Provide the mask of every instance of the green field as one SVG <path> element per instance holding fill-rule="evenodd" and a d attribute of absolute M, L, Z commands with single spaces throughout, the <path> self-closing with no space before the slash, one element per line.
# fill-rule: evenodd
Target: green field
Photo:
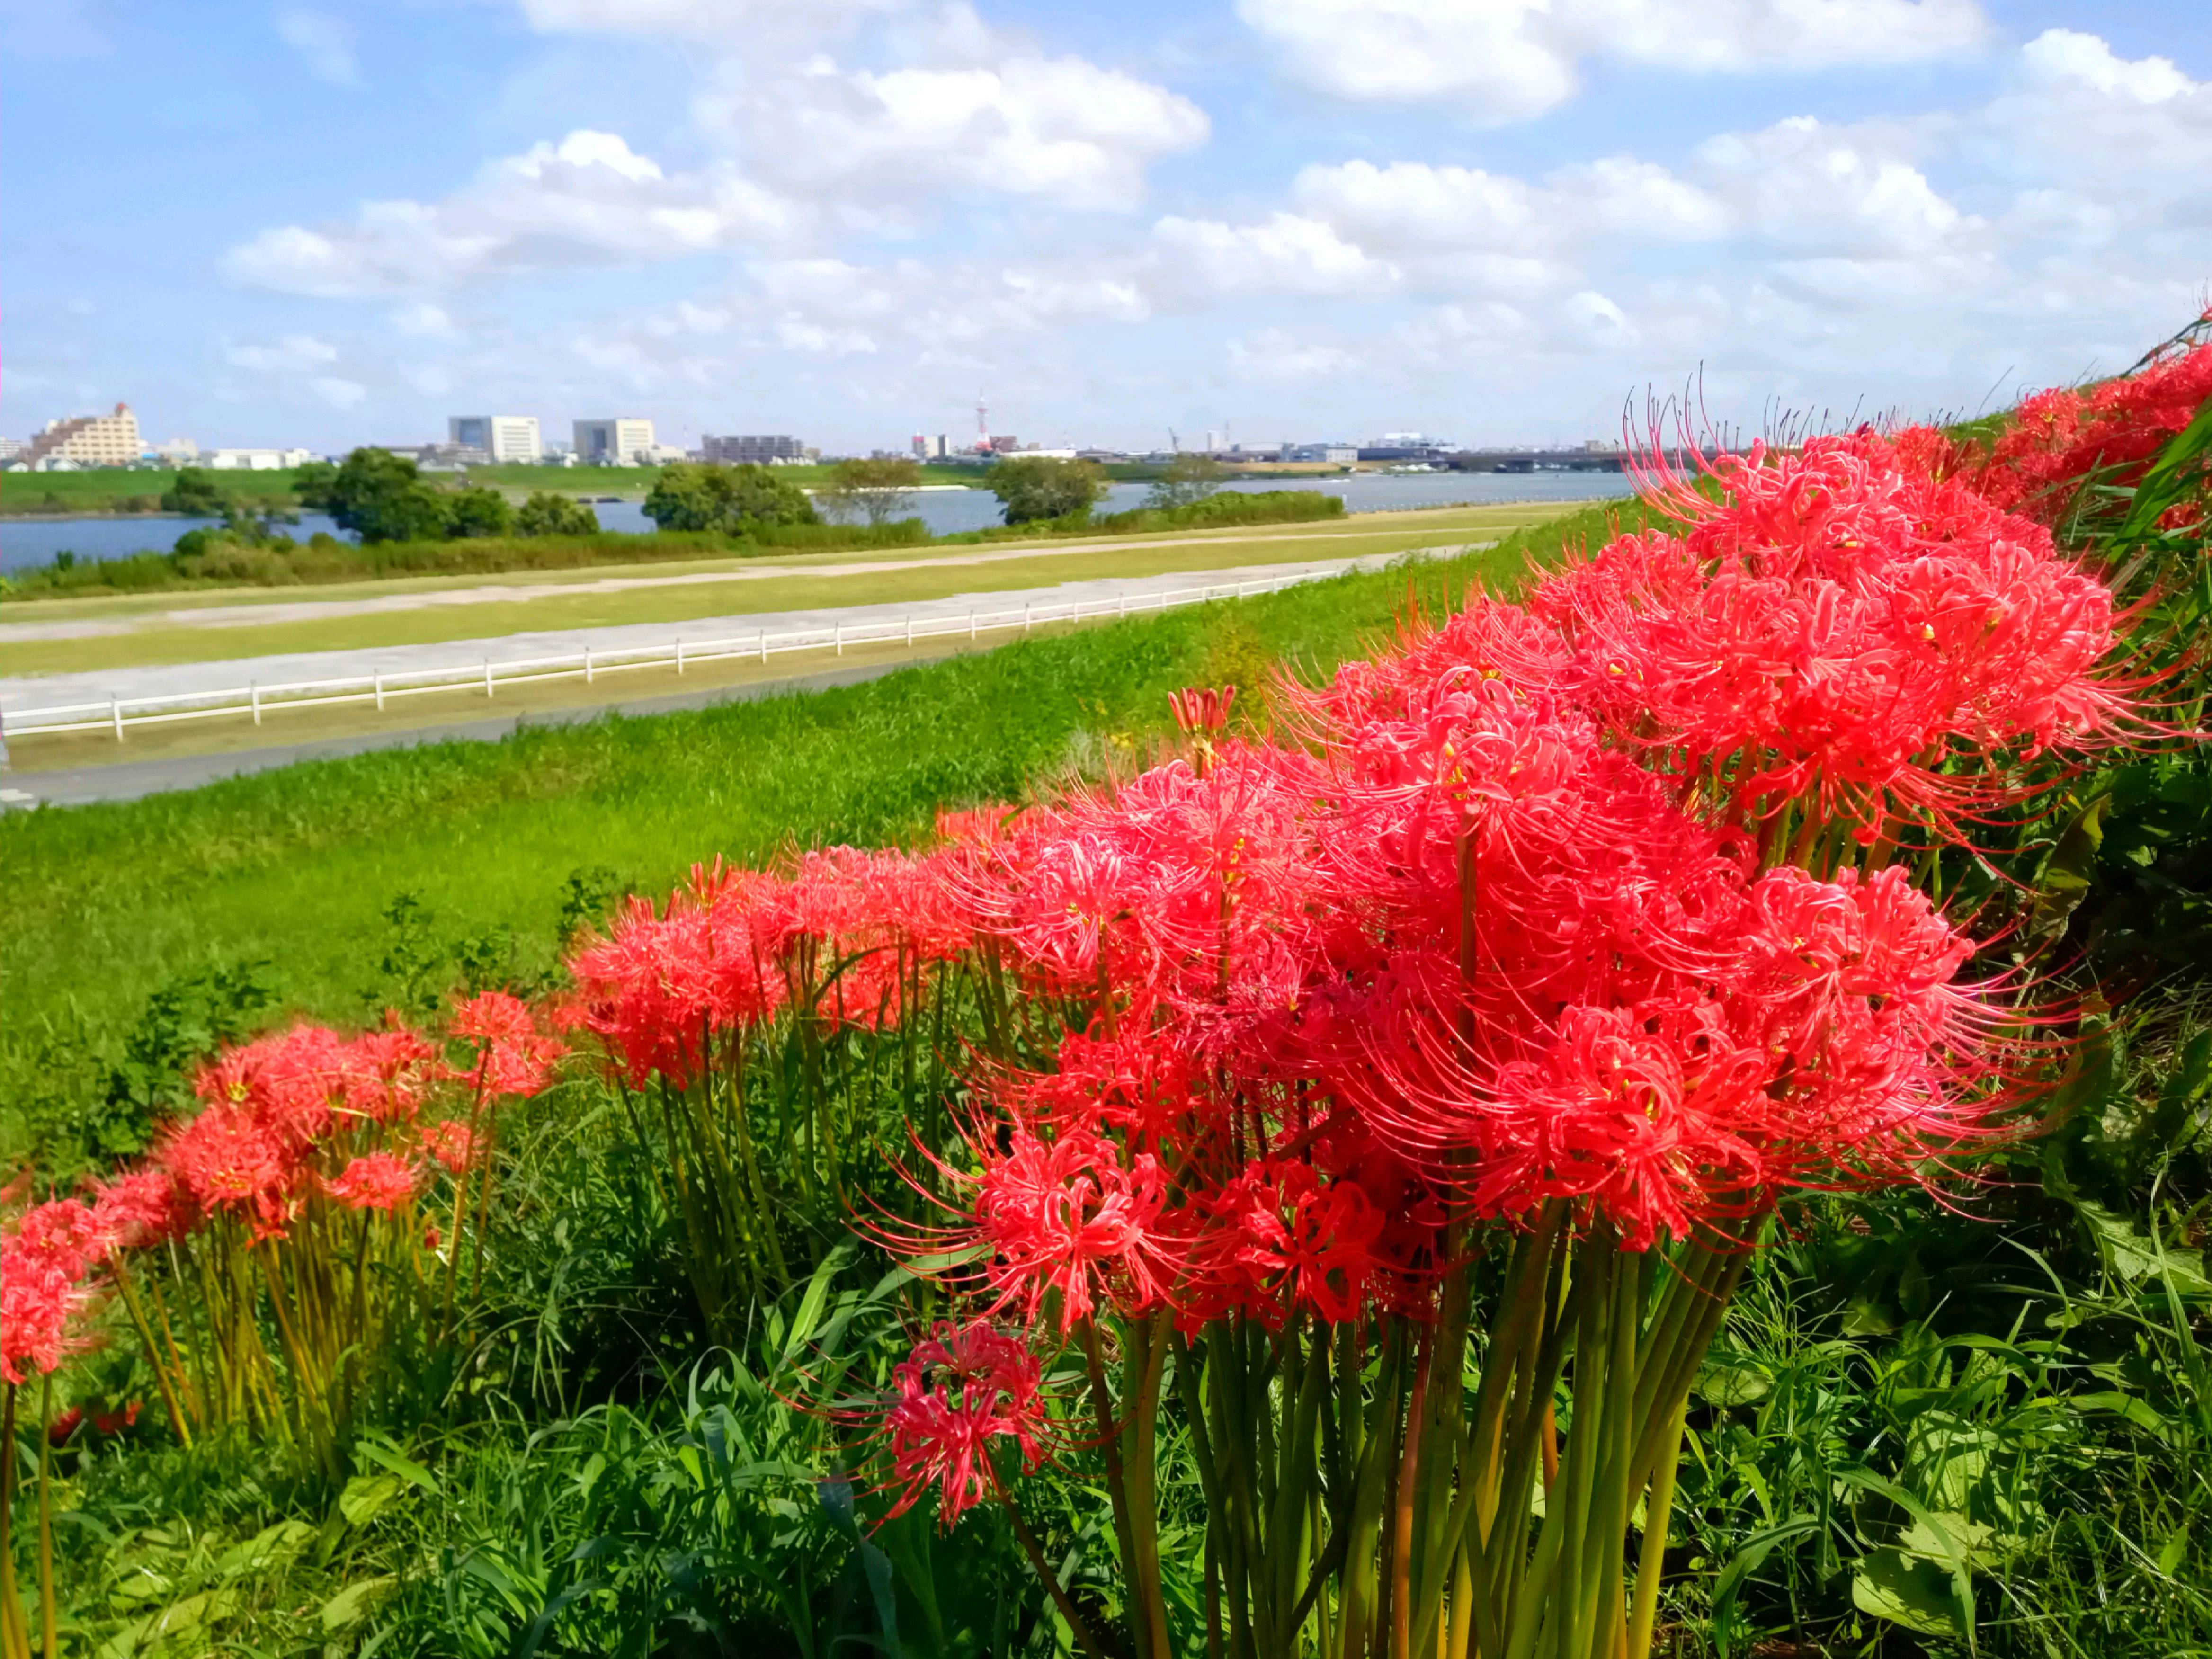
<path fill-rule="evenodd" d="M 1238 532 L 1099 547 L 1046 548 L 1013 557 L 902 556 L 897 554 L 813 556 L 811 562 L 739 561 L 624 570 L 625 581 L 722 573 L 728 580 L 601 592 L 595 585 L 541 580 L 514 587 L 515 598 L 410 609 L 347 611 L 349 603 L 409 592 L 399 584 L 255 594 L 253 608 L 270 612 L 266 622 L 239 617 L 240 605 L 222 605 L 223 625 L 208 626 L 164 611 L 130 613 L 130 631 L 76 638 L 25 638 L 0 623 L 0 675 L 9 676 L 492 637 L 523 632 L 734 617 L 795 609 L 926 600 L 965 592 L 1000 592 L 1063 582 L 1252 565 L 1384 555 L 1495 537 L 1556 510 L 1545 508 L 1432 526 L 1314 534 Z M 279 619 L 293 605 L 332 607 L 297 619 Z M 59 606 L 40 605 L 24 632 L 58 615 Z M 504 593 L 509 584 L 481 582 L 465 586 Z M 435 592 L 465 585 L 446 581 Z"/>
<path fill-rule="evenodd" d="M 81 515 L 104 513 L 158 513 L 160 495 L 171 486 L 174 475 L 165 469 L 100 469 L 70 472 L 0 473 L 0 515 Z M 261 471 L 234 471 L 210 473 L 222 489 L 257 504 L 283 505 L 291 502 L 294 475 L 289 469 Z"/>

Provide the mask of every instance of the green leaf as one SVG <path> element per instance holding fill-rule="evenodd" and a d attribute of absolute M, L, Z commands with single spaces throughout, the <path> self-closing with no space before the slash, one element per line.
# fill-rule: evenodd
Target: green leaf
<path fill-rule="evenodd" d="M 226 1580 L 264 1571 L 285 1565 L 316 1536 L 316 1528 L 300 1520 L 286 1520 L 264 1529 L 252 1539 L 232 1547 L 217 1559 L 214 1570 L 218 1577 Z"/>
<path fill-rule="evenodd" d="M 1950 1573 L 1936 1562 L 1893 1548 L 1875 1551 L 1861 1559 L 1854 1569 L 1852 1588 L 1853 1604 L 1861 1611 L 1924 1635 L 1964 1639 L 1970 1627 L 1957 1599 Z"/>
<path fill-rule="evenodd" d="M 2177 1528 L 2161 1547 L 2157 1559 L 2159 1571 L 2170 1577 L 2179 1568 L 2188 1554 L 2188 1531 L 2185 1527 Z"/>
<path fill-rule="evenodd" d="M 1710 1405 L 1724 1408 L 1751 1405 L 1767 1397 L 1772 1390 L 1772 1376 L 1756 1361 L 1731 1356 L 1709 1361 L 1693 1385 L 1693 1391 Z"/>
<path fill-rule="evenodd" d="M 349 1524 L 356 1527 L 366 1525 L 389 1507 L 405 1491 L 405 1484 L 396 1475 L 389 1474 L 357 1474 L 349 1479 L 337 1500 L 339 1511 Z"/>
<path fill-rule="evenodd" d="M 394 1448 L 366 1437 L 356 1443 L 354 1450 L 424 1491 L 434 1494 L 439 1491 L 437 1481 L 428 1469 L 401 1454 Z"/>
<path fill-rule="evenodd" d="M 2146 1280 L 2164 1273 L 2175 1290 L 2191 1295 L 2212 1292 L 2212 1280 L 2208 1280 L 2201 1251 L 2164 1247 L 2159 1241 L 2137 1231 L 2133 1220 L 2088 1200 L 2077 1200 L 2076 1211 L 2089 1224 L 2112 1273 L 2131 1281 Z"/>
<path fill-rule="evenodd" d="M 322 1605 L 319 1616 L 325 1631 L 336 1632 L 357 1623 L 397 1589 L 398 1578 L 391 1574 L 352 1581 Z"/>

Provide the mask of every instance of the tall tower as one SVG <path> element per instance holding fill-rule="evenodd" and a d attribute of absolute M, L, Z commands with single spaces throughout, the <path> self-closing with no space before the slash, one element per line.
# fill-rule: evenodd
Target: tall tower
<path fill-rule="evenodd" d="M 979 453 L 987 452 L 992 447 L 988 422 L 988 407 L 983 392 L 979 391 L 976 407 L 977 419 L 977 434 L 976 447 Z"/>

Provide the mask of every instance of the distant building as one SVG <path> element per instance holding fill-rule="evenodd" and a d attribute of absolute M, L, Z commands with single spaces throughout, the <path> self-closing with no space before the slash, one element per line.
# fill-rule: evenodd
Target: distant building
<path fill-rule="evenodd" d="M 447 442 L 423 445 L 415 451 L 414 457 L 422 470 L 436 471 L 458 471 L 469 467 L 492 464 L 492 457 L 489 451 L 472 444 Z"/>
<path fill-rule="evenodd" d="M 112 415 L 82 416 L 52 422 L 29 441 L 21 458 L 33 470 L 60 470 L 60 463 L 69 463 L 73 467 L 132 465 L 141 459 L 143 447 L 136 417 L 126 404 L 118 403 Z"/>
<path fill-rule="evenodd" d="M 201 454 L 201 464 L 213 470 L 265 471 L 283 470 L 304 465 L 315 458 L 311 452 L 302 448 L 221 448 Z"/>
<path fill-rule="evenodd" d="M 19 458 L 27 451 L 28 446 L 25 441 L 0 437 L 0 464 L 3 464 Z"/>
<path fill-rule="evenodd" d="M 916 459 L 926 461 L 945 459 L 954 452 L 946 434 L 928 435 L 917 434 L 912 439 L 913 454 Z"/>
<path fill-rule="evenodd" d="M 1009 455 L 1019 448 L 1019 441 L 1016 434 L 991 434 L 988 440 L 988 449 L 994 455 Z"/>
<path fill-rule="evenodd" d="M 179 467 L 198 465 L 202 452 L 196 441 L 188 439 L 174 438 L 164 443 L 153 446 L 147 453 L 160 464 Z"/>
<path fill-rule="evenodd" d="M 659 465 L 686 461 L 690 456 L 681 447 L 655 443 L 644 452 L 642 459 L 652 465 Z"/>
<path fill-rule="evenodd" d="M 574 450 L 580 465 L 624 466 L 636 465 L 656 447 L 653 422 L 634 416 L 575 421 L 573 424 Z"/>
<path fill-rule="evenodd" d="M 533 416 L 478 416 L 449 417 L 448 425 L 449 443 L 483 451 L 495 464 L 536 464 L 544 453 L 538 420 Z"/>
<path fill-rule="evenodd" d="M 1357 447 L 1332 445 L 1322 447 L 1318 459 L 1329 465 L 1355 465 L 1359 459 L 1360 453 Z"/>
<path fill-rule="evenodd" d="M 702 453 L 708 461 L 726 464 L 762 464 L 802 462 L 807 456 L 806 447 L 800 440 L 787 434 L 769 435 L 706 436 L 702 439 Z"/>

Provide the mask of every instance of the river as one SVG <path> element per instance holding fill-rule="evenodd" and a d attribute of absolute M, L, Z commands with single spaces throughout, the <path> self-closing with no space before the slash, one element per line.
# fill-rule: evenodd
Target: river
<path fill-rule="evenodd" d="M 1228 489 L 1251 491 L 1291 488 L 1319 489 L 1342 495 L 1352 513 L 1464 504 L 1534 501 L 1569 501 L 1615 498 L 1629 494 L 1627 481 L 1619 473 L 1525 473 L 1361 474 L 1309 478 L 1234 481 Z M 82 560 L 121 557 L 145 550 L 164 550 L 196 522 L 165 515 L 38 520 L 0 518 L 0 573 L 47 564 L 65 550 Z M 973 489 L 933 489 L 915 492 L 913 510 L 935 535 L 975 530 L 1000 523 L 999 502 L 988 491 Z M 637 501 L 593 501 L 603 529 L 639 533 L 653 529 Z M 1141 505 L 1151 486 L 1119 483 L 1110 487 L 1098 510 L 1115 513 Z M 325 515 L 303 512 L 299 526 L 286 532 L 301 540 L 319 532 L 341 533 Z"/>

